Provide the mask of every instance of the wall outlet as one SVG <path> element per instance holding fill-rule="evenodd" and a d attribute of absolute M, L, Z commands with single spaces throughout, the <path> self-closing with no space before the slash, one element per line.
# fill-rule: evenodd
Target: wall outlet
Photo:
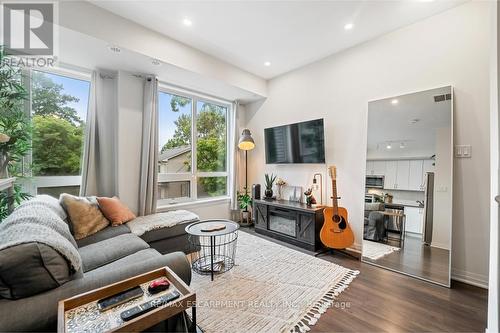
<path fill-rule="evenodd" d="M 471 158 L 472 150 L 471 145 L 456 145 L 455 148 L 455 157 L 458 158 Z"/>

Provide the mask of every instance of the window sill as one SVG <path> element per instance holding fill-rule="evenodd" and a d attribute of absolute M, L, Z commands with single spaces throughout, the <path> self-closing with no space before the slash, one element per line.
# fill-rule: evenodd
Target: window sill
<path fill-rule="evenodd" d="M 157 213 L 165 212 L 173 209 L 194 207 L 207 206 L 214 204 L 221 203 L 230 202 L 230 198 L 228 197 L 215 197 L 217 198 L 202 199 L 194 201 L 183 202 L 174 204 L 164 205 L 157 207 Z"/>

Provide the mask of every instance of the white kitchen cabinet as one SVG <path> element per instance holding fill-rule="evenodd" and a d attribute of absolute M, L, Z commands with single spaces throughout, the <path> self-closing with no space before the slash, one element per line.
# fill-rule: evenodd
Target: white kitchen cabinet
<path fill-rule="evenodd" d="M 385 176 L 386 162 L 387 161 L 373 161 L 373 175 L 381 176 Z"/>
<path fill-rule="evenodd" d="M 407 232 L 418 234 L 422 234 L 423 228 L 423 208 L 413 207 L 405 207 L 404 209 L 404 213 L 406 217 L 406 223 L 405 227 Z"/>
<path fill-rule="evenodd" d="M 424 190 L 422 181 L 423 177 L 423 160 L 411 160 L 409 163 L 409 183 L 408 190 L 417 191 L 422 191 Z"/>
<path fill-rule="evenodd" d="M 374 171 L 373 168 L 374 162 L 372 161 L 367 161 L 366 164 L 366 175 L 374 175 Z"/>
<path fill-rule="evenodd" d="M 397 189 L 397 161 L 386 161 L 385 166 L 385 174 L 384 185 L 384 189 Z"/>
<path fill-rule="evenodd" d="M 366 164 L 366 173 L 367 175 L 371 175 L 384 176 L 385 174 L 385 167 L 386 161 L 367 161 Z"/>
<path fill-rule="evenodd" d="M 399 160 L 397 162 L 396 189 L 401 190 L 408 190 L 409 188 L 409 177 L 410 161 L 408 160 Z"/>

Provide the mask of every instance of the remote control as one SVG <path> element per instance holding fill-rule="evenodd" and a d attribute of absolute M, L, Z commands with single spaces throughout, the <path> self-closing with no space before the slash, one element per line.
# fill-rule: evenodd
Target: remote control
<path fill-rule="evenodd" d="M 137 306 L 127 310 L 121 313 L 120 316 L 123 321 L 127 321 L 131 320 L 167 303 L 180 297 L 180 293 L 178 291 L 174 291 L 161 297 L 156 298 L 152 300 Z"/>
<path fill-rule="evenodd" d="M 105 311 L 115 306 L 122 304 L 131 300 L 139 297 L 143 295 L 144 293 L 141 287 L 139 286 L 127 290 L 111 296 L 100 300 L 97 303 L 98 309 L 101 311 Z"/>

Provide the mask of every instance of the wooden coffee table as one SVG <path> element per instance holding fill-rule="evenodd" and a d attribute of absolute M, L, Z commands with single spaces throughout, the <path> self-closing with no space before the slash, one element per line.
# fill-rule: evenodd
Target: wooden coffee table
<path fill-rule="evenodd" d="M 169 268 L 165 267 L 91 291 L 60 301 L 58 305 L 58 332 L 63 333 L 94 332 L 138 332 L 143 331 L 192 307 L 192 321 L 191 330 L 196 332 L 196 294 Z M 177 299 L 129 321 L 125 322 L 120 318 L 121 312 L 175 290 L 182 295 Z M 145 295 L 103 312 L 98 311 L 97 304 L 99 300 L 140 285 Z M 150 282 L 163 277 L 167 278 L 171 284 L 167 290 L 154 295 L 149 294 L 147 287 Z"/>

